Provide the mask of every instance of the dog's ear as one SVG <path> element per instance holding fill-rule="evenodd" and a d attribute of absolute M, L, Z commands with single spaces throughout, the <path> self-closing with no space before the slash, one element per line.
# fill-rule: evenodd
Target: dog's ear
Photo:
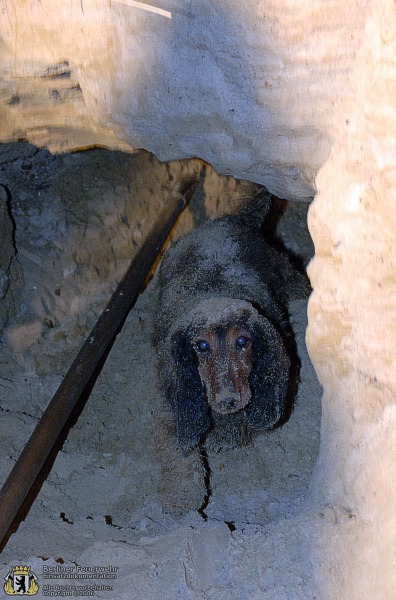
<path fill-rule="evenodd" d="M 167 394 L 175 415 L 178 443 L 185 452 L 200 443 L 203 434 L 207 432 L 210 426 L 210 420 L 205 390 L 198 371 L 198 359 L 192 347 L 189 335 L 184 329 L 173 334 L 170 341 L 171 363 L 171 375 Z"/>
<path fill-rule="evenodd" d="M 245 414 L 252 427 L 259 430 L 264 430 L 273 427 L 281 418 L 284 412 L 289 380 L 290 363 L 286 349 L 281 336 L 272 324 L 261 315 L 253 325 L 252 338 L 253 346 L 252 369 L 249 377 L 249 381 L 252 393 L 252 400 L 245 410 Z"/>

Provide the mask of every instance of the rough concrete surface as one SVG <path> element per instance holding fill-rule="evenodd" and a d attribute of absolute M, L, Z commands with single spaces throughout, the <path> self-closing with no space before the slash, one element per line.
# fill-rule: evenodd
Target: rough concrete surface
<path fill-rule="evenodd" d="M 396 537 L 394 472 L 396 459 L 396 214 L 395 201 L 396 179 L 395 59 L 396 45 L 396 15 L 393 3 L 384 0 L 374 3 L 366 26 L 364 42 L 356 60 L 353 76 L 354 95 L 338 140 L 317 178 L 318 192 L 309 214 L 309 225 L 315 245 L 315 257 L 309 268 L 309 275 L 315 291 L 309 302 L 307 344 L 324 391 L 320 457 L 311 492 L 319 505 L 333 507 L 334 516 L 324 520 L 314 554 L 319 584 L 324 598 L 346 598 L 350 600 L 393 599 L 396 587 Z"/>
<path fill-rule="evenodd" d="M 214 166 L 218 172 L 263 183 L 274 193 L 286 198 L 307 199 L 314 194 L 316 173 L 328 156 L 342 120 L 344 106 L 352 95 L 351 74 L 356 53 L 360 46 L 371 4 L 368 0 L 314 0 L 303 2 L 284 0 L 183 0 L 158 0 L 151 2 L 84 0 L 66 3 L 62 0 L 44 0 L 28 4 L 3 0 L 0 36 L 3 41 L 0 84 L 0 141 L 23 139 L 56 151 L 66 151 L 98 144 L 121 150 L 147 148 L 162 160 L 199 156 Z"/>
<path fill-rule="evenodd" d="M 321 390 L 305 349 L 306 300 L 295 301 L 289 307 L 301 364 L 300 380 L 294 412 L 284 427 L 259 436 L 250 447 L 209 454 L 212 493 L 206 510 L 206 520 L 197 512 L 190 512 L 176 519 L 163 512 L 158 496 L 159 466 L 155 453 L 155 424 L 162 400 L 158 390 L 155 355 L 151 340 L 157 297 L 156 276 L 141 295 L 117 338 L 86 405 L 70 433 L 27 516 L 2 553 L 1 564 L 4 577 L 14 564 L 29 564 L 42 585 L 81 585 L 87 581 L 43 578 L 44 567 L 117 566 L 116 579 L 92 579 L 88 583 L 114 586 L 112 591 L 95 590 L 97 598 L 140 598 L 293 599 L 312 599 L 316 597 L 308 548 L 322 517 L 311 513 L 306 498 L 319 448 Z M 9 196 L 8 209 L 14 223 L 15 258 L 22 276 L 15 281 L 19 291 L 13 312 L 6 318 L 1 347 L 1 477 L 3 481 L 116 283 L 158 212 L 170 177 L 202 168 L 199 160 L 165 165 L 146 153 L 128 155 L 100 150 L 54 157 L 46 151 L 24 144 L 3 146 L 0 155 L 0 181 Z M 212 215 L 227 212 L 238 195 L 238 181 L 219 176 L 207 165 L 204 180 L 173 234 L 175 238 Z M 277 200 L 278 233 L 305 264 L 313 252 L 306 226 L 307 205 Z M 42 586 L 37 597 L 45 597 Z"/>

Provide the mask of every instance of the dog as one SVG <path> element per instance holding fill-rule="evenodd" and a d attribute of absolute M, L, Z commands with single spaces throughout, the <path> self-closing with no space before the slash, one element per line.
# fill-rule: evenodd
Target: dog
<path fill-rule="evenodd" d="M 170 457 L 175 451 L 190 457 L 195 449 L 202 454 L 203 448 L 218 450 L 248 444 L 257 433 L 273 428 L 286 418 L 291 367 L 290 348 L 290 330 L 287 313 L 287 302 L 290 297 L 305 294 L 306 280 L 293 266 L 286 255 L 266 242 L 260 228 L 269 206 L 269 196 L 265 194 L 252 211 L 249 206 L 241 212 L 212 219 L 178 239 L 166 252 L 159 271 L 159 305 L 155 326 L 155 342 L 158 358 L 160 386 L 170 411 L 166 434 L 176 438 L 165 462 L 176 462 Z M 168 441 L 161 441 L 161 453 L 166 452 Z M 167 476 L 172 473 L 168 463 Z"/>

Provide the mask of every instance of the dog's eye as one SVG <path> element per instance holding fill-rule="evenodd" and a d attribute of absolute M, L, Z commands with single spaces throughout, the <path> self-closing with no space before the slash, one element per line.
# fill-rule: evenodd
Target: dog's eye
<path fill-rule="evenodd" d="M 209 351 L 210 347 L 208 342 L 205 340 L 199 340 L 196 344 L 196 349 L 200 352 L 204 353 Z"/>
<path fill-rule="evenodd" d="M 245 349 L 249 346 L 250 342 L 250 340 L 248 337 L 244 336 L 239 336 L 236 340 L 236 347 L 240 349 Z"/>

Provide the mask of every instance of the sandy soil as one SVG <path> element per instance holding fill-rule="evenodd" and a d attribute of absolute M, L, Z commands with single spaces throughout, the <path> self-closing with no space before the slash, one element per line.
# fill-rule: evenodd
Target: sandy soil
<path fill-rule="evenodd" d="M 86 405 L 58 455 L 26 517 L 3 551 L 0 564 L 4 578 L 13 564 L 28 564 L 39 578 L 40 590 L 36 598 L 45 597 L 45 585 L 110 585 L 113 590 L 97 589 L 92 592 L 99 598 L 136 599 L 214 598 L 220 599 L 312 599 L 316 597 L 306 540 L 315 534 L 315 519 L 306 500 L 319 446 L 321 390 L 305 349 L 306 300 L 293 301 L 289 308 L 301 364 L 300 381 L 294 412 L 283 428 L 259 436 L 250 447 L 209 455 L 212 493 L 206 511 L 207 521 L 194 511 L 176 519 L 163 512 L 156 491 L 160 475 L 154 448 L 156 417 L 162 402 L 158 389 L 155 354 L 151 341 L 157 298 L 156 276 L 141 295 L 117 338 Z M 129 155 L 99 150 L 54 157 L 27 144 L 0 146 L 0 181 L 7 193 L 7 213 L 13 234 L 8 249 L 13 256 L 11 285 L 0 306 L 2 324 L 0 376 L 1 411 L 0 476 L 4 480 L 79 348 L 165 200 L 170 180 L 202 167 L 196 160 L 164 165 L 146 152 Z M 238 183 L 231 178 L 220 177 L 208 166 L 204 180 L 173 234 L 175 238 L 208 217 L 225 212 L 237 194 Z M 307 204 L 277 201 L 277 235 L 306 265 L 313 251 L 306 225 Z M 43 568 L 50 566 L 115 566 L 116 578 L 86 580 L 44 579 Z M 52 588 L 54 597 L 66 590 Z"/>

